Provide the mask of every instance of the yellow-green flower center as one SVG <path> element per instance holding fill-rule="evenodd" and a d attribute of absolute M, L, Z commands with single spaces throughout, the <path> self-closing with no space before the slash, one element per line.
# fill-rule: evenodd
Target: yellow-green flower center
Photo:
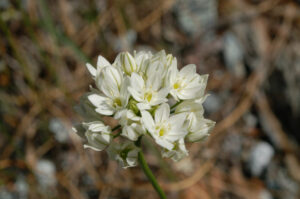
<path fill-rule="evenodd" d="M 151 101 L 152 97 L 152 93 L 151 92 L 147 92 L 145 95 L 145 99 L 149 102 Z"/>
<path fill-rule="evenodd" d="M 173 86 L 174 89 L 178 89 L 180 86 L 180 85 L 177 81 Z"/>
<path fill-rule="evenodd" d="M 119 98 L 115 98 L 114 101 L 114 105 L 115 107 L 119 106 L 119 108 L 122 104 L 121 99 Z"/>
<path fill-rule="evenodd" d="M 165 133 L 165 129 L 161 128 L 163 129 L 160 129 L 159 134 L 159 136 L 163 136 Z"/>

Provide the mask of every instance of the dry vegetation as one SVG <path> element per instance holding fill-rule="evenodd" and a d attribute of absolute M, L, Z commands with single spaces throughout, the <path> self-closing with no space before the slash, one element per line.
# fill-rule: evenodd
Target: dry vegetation
<path fill-rule="evenodd" d="M 139 198 L 148 199 L 157 197 L 141 170 L 137 168 L 123 170 L 113 161 L 109 160 L 106 153 L 83 150 L 82 141 L 71 130 L 71 125 L 81 120 L 73 109 L 82 94 L 88 90 L 88 85 L 92 82 L 84 65 L 88 60 L 94 64 L 99 53 L 111 60 L 119 51 L 126 50 L 130 51 L 143 49 L 155 51 L 164 49 L 178 57 L 180 65 L 194 63 L 198 66 L 198 73 L 208 73 L 210 77 L 207 89 L 211 94 L 206 103 L 207 117 L 218 122 L 207 142 L 187 145 L 190 152 L 189 157 L 177 163 L 162 159 L 151 141 L 146 142 L 146 155 L 151 167 L 170 198 L 200 199 L 232 198 L 242 199 L 267 199 L 272 198 L 295 199 L 300 197 L 299 129 L 300 110 L 300 1 L 278 0 L 199 0 L 182 1 L 178 0 L 142 1 L 117 0 L 111 1 L 99 0 L 0 0 L 0 199 L 17 198 L 38 198 L 81 199 L 90 198 L 111 199 Z"/>

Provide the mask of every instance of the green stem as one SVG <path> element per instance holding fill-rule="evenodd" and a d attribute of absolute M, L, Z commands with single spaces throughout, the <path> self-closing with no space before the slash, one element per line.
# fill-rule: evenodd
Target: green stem
<path fill-rule="evenodd" d="M 118 125 L 114 127 L 111 131 L 112 132 L 113 132 L 121 127 L 121 125 Z M 122 132 L 123 131 L 119 131 L 117 134 L 113 135 L 113 138 L 115 138 L 119 136 Z"/>
<path fill-rule="evenodd" d="M 170 109 L 172 110 L 174 108 L 181 103 L 182 103 L 182 100 L 179 101 L 172 106 L 171 107 Z"/>
<path fill-rule="evenodd" d="M 111 130 L 112 132 L 120 128 L 121 126 L 122 125 L 118 125 L 116 126 Z"/>
<path fill-rule="evenodd" d="M 139 163 L 142 168 L 143 172 L 144 172 L 148 179 L 151 183 L 153 187 L 156 191 L 160 197 L 162 199 L 166 199 L 166 196 L 164 192 L 159 185 L 155 177 L 149 167 L 147 163 L 143 154 L 142 150 L 140 150 L 138 154 L 138 159 Z M 138 140 L 135 143 L 137 147 L 141 147 L 141 142 L 142 136 L 140 136 Z"/>

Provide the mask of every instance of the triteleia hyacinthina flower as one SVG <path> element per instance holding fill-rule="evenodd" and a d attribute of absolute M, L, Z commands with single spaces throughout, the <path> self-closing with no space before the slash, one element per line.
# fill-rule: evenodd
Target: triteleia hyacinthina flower
<path fill-rule="evenodd" d="M 215 124 L 216 123 L 203 117 L 204 111 L 202 104 L 206 98 L 205 91 L 208 75 L 200 75 L 196 73 L 196 66 L 192 64 L 187 65 L 178 71 L 177 60 L 173 55 L 161 51 L 155 54 L 141 51 L 142 52 L 136 52 L 132 55 L 128 52 L 121 52 L 112 63 L 99 55 L 96 67 L 88 63 L 86 66 L 88 70 L 95 82 L 95 87 L 91 87 L 91 91 L 84 95 L 76 109 L 83 118 L 84 122 L 73 127 L 76 133 L 86 141 L 84 147 L 98 151 L 106 150 L 111 158 L 117 160 L 123 168 L 137 166 L 138 153 L 140 149 L 136 142 L 143 136 L 147 136 L 153 140 L 161 149 L 162 156 L 177 161 L 188 155 L 188 151 L 185 146 L 185 142 L 194 142 L 199 141 L 208 136 Z M 102 116 L 111 117 L 118 121 L 118 126 L 114 128 L 110 127 L 103 122 Z M 115 132 L 113 131 L 121 127 L 122 130 Z M 177 102 L 175 105 L 170 103 Z"/>
<path fill-rule="evenodd" d="M 142 116 L 142 120 L 145 127 L 158 145 L 169 150 L 172 150 L 174 146 L 176 141 L 181 140 L 179 139 L 184 138 L 187 133 L 187 130 L 183 128 L 184 120 L 185 122 L 186 115 L 185 113 L 175 114 L 171 116 L 170 115 L 170 108 L 168 104 L 164 103 L 165 104 L 160 105 L 155 112 L 154 116 L 154 120 L 151 115 L 148 111 L 143 111 L 141 112 Z"/>

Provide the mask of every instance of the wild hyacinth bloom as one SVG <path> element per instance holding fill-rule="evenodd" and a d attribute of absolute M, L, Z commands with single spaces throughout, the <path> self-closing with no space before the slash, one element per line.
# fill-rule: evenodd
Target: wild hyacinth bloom
<path fill-rule="evenodd" d="M 119 162 L 122 167 L 124 168 L 136 166 L 138 161 L 138 153 L 140 149 L 138 147 L 137 148 L 133 142 L 125 141 L 125 142 L 121 144 L 117 143 L 112 143 L 109 147 L 107 151 L 109 155 L 112 159 L 114 159 Z"/>
<path fill-rule="evenodd" d="M 161 149 L 162 156 L 177 161 L 188 155 L 188 152 L 185 146 L 185 142 L 195 142 L 207 137 L 216 123 L 203 117 L 204 111 L 202 104 L 206 98 L 205 91 L 208 76 L 196 74 L 196 65 L 188 65 L 178 70 L 176 58 L 171 55 L 161 51 L 155 54 L 143 52 L 136 52 L 132 55 L 127 52 L 123 52 L 118 55 L 112 64 L 103 57 L 99 55 L 96 67 L 90 64 L 86 64 L 88 70 L 95 82 L 95 88 L 91 87 L 91 91 L 84 95 L 76 109 L 84 119 L 84 122 L 74 127 L 74 129 L 80 137 L 84 138 L 86 142 L 84 147 L 98 151 L 107 149 L 109 156 L 117 161 L 125 168 L 137 165 L 138 154 L 140 149 L 137 143 L 141 136 L 146 136 L 152 139 Z M 118 121 L 119 126 L 113 129 L 103 123 L 101 116 L 112 117 Z M 177 101 L 176 105 L 171 106 L 171 101 Z M 122 129 L 118 132 L 114 132 L 118 127 Z"/>
<path fill-rule="evenodd" d="M 179 114 L 175 114 L 170 117 L 170 108 L 168 104 L 164 103 L 165 104 L 160 105 L 155 112 L 154 116 L 154 120 L 151 115 L 148 111 L 143 111 L 141 112 L 142 116 L 142 120 L 145 127 L 158 145 L 169 150 L 171 150 L 174 148 L 175 142 L 183 138 L 184 138 L 187 133 L 187 130 L 183 128 L 183 124 L 186 118 L 186 114 L 184 113 Z"/>

